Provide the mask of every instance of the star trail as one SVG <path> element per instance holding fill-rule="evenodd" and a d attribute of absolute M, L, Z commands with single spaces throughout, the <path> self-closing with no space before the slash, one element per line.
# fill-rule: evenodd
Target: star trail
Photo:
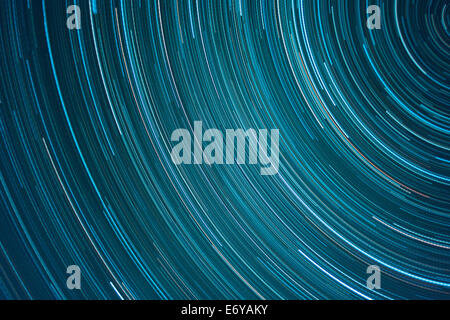
<path fill-rule="evenodd" d="M 450 2 L 446 0 L 336 1 L 332 0 L 2 0 L 0 10 L 0 299 L 450 299 Z M 279 167 L 276 174 L 261 175 L 259 164 L 176 165 L 171 158 L 173 132 L 181 127 L 193 133 L 195 121 L 224 132 L 230 128 L 279 130 Z M 73 264 L 81 269 L 81 290 L 68 290 L 66 269 Z M 366 285 L 369 265 L 378 265 L 381 271 L 381 289 L 371 290 Z M 373 4 L 380 8 L 380 28 L 368 29 L 366 9 Z M 80 28 L 68 29 L 68 6 L 80 7 Z"/>

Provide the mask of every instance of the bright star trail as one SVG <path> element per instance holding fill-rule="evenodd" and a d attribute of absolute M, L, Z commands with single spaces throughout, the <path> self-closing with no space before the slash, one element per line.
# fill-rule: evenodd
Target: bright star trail
<path fill-rule="evenodd" d="M 326 0 L 140 0 L 1 0 L 0 11 L 0 299 L 450 299 L 450 3 L 445 0 L 334 1 Z M 179 127 L 193 131 L 194 121 L 203 121 L 203 128 L 258 128 L 279 129 L 279 173 L 263 177 L 259 165 L 175 165 L 171 159 L 171 133 Z M 78 264 L 82 274 L 81 290 L 68 290 L 66 267 Z M 381 270 L 381 290 L 369 290 L 366 285 L 368 265 L 378 265 Z M 81 30 L 68 30 L 66 8 L 72 4 L 81 8 Z M 380 30 L 366 27 L 368 5 L 379 5 L 382 14 Z"/>

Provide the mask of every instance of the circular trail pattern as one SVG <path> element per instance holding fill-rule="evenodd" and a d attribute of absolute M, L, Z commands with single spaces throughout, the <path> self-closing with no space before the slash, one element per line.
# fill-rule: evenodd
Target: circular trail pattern
<path fill-rule="evenodd" d="M 0 298 L 72 299 L 425 299 L 450 297 L 450 2 L 446 1 L 354 1 L 226 0 L 78 1 L 0 1 Z M 257 165 L 173 165 L 171 133 L 178 128 L 192 130 L 194 121 L 202 121 L 204 128 L 280 129 L 280 167 L 277 175 L 262 176 Z M 66 7 L 75 4 L 81 8 L 81 30 L 68 30 Z M 66 268 L 70 265 L 81 266 L 81 290 L 68 290 Z M 368 265 L 378 265 L 381 270 L 381 289 L 369 290 L 366 285 Z M 378 5 L 381 10 L 381 29 L 367 28 L 367 6 Z"/>

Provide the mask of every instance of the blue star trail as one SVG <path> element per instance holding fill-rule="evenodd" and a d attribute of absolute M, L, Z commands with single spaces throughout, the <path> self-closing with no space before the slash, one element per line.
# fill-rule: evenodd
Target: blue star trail
<path fill-rule="evenodd" d="M 450 299 L 450 2 L 445 0 L 410 1 L 256 0 L 2 0 L 0 10 L 0 299 Z M 194 121 L 202 121 L 204 128 L 263 128 L 279 130 L 279 172 L 264 177 L 254 165 L 175 165 L 171 159 L 171 133 L 179 128 L 193 129 Z M 81 290 L 68 290 L 66 268 L 75 264 L 81 269 Z M 381 29 L 368 29 L 366 8 L 372 5 L 380 6 Z M 370 290 L 366 284 L 370 264 L 381 269 L 381 289 Z M 67 7 L 74 5 L 80 8 L 81 29 L 69 30 Z"/>

